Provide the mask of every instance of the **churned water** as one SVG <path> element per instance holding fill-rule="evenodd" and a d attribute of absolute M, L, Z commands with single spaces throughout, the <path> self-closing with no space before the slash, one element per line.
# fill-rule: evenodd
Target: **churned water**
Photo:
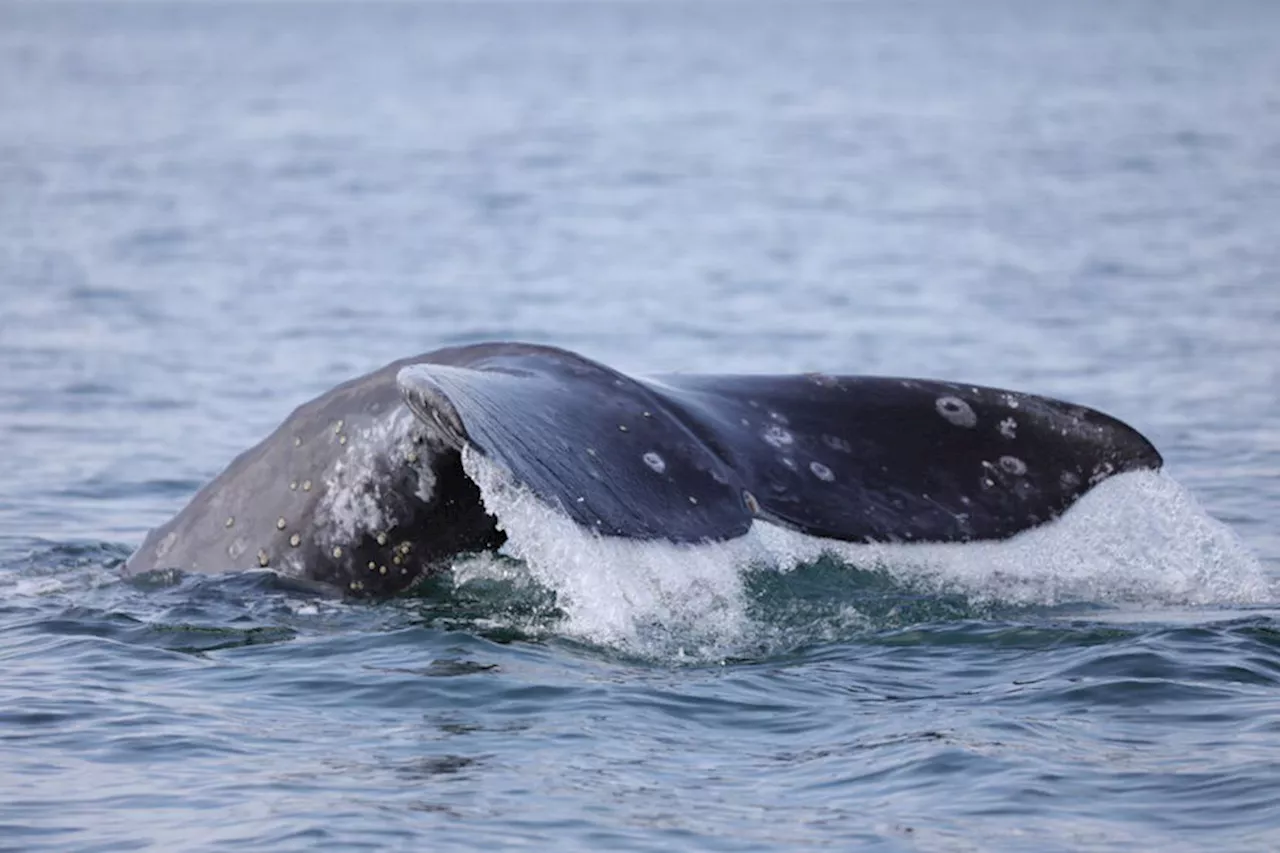
<path fill-rule="evenodd" d="M 569 3 L 0 2 L 0 849 L 29 851 L 413 849 L 690 850 L 1275 850 L 1280 841 L 1280 4 L 1256 2 Z M 761 526 L 741 541 L 695 550 L 589 539 L 471 460 L 514 536 L 505 554 L 467 559 L 410 597 L 362 604 L 300 591 L 267 573 L 120 580 L 118 567 L 146 532 L 298 404 L 357 372 L 448 343 L 495 338 L 549 341 L 632 371 L 831 371 L 953 378 L 1066 397 L 1127 419 L 1163 449 L 1168 472 L 1109 480 L 1059 522 L 1007 543 L 967 547 L 839 548 Z"/>

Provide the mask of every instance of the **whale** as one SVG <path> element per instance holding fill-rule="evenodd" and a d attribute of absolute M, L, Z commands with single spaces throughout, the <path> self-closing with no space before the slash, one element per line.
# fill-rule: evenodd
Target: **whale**
<path fill-rule="evenodd" d="M 502 549 L 507 534 L 465 465 L 469 454 L 483 456 L 519 487 L 594 536 L 694 545 L 743 537 L 754 523 L 775 524 L 825 539 L 871 543 L 959 543 L 1005 539 L 1058 518 L 1100 481 L 1128 471 L 1160 469 L 1163 459 L 1151 442 L 1129 425 L 1097 410 L 1044 396 L 943 380 L 813 373 L 789 375 L 665 374 L 633 377 L 569 350 L 529 343 L 497 342 L 448 347 L 393 363 L 340 385 L 301 406 L 260 443 L 239 455 L 170 520 L 151 531 L 124 565 L 126 575 L 162 570 L 217 572 L 264 569 L 360 597 L 391 596 L 453 565 L 461 555 Z"/>

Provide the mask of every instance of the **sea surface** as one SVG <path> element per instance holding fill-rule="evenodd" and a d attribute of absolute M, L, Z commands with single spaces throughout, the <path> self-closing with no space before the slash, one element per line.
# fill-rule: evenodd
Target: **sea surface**
<path fill-rule="evenodd" d="M 822 2 L 14 2 L 0 1 L 0 849 L 7 851 L 484 850 L 1269 851 L 1280 844 L 1280 3 L 1165 0 Z M 594 540 L 535 507 L 505 508 L 520 540 L 512 552 L 460 559 L 452 572 L 395 601 L 359 602 L 296 589 L 270 573 L 120 578 L 124 558 L 230 460 L 316 393 L 398 357 L 484 338 L 553 342 L 630 371 L 824 371 L 952 378 L 1063 397 L 1122 417 L 1162 448 L 1167 471 L 1108 480 L 1059 521 L 1004 544 L 839 549 L 761 525 L 736 544 L 692 550 Z"/>

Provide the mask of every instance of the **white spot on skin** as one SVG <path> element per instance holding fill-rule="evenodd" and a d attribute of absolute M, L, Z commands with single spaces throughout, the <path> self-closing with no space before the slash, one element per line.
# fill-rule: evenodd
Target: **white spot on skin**
<path fill-rule="evenodd" d="M 835 478 L 834 474 L 828 467 L 821 463 L 813 460 L 809 465 L 810 471 L 819 479 L 826 482 L 833 482 Z"/>
<path fill-rule="evenodd" d="M 1027 471 L 1027 467 L 1025 463 L 1017 457 L 1008 455 L 1000 457 L 999 462 L 1001 468 L 1008 473 L 1017 476 L 1024 475 Z"/>
<path fill-rule="evenodd" d="M 286 526 L 286 518 L 281 517 L 277 519 L 276 526 L 278 530 L 284 530 Z"/>
<path fill-rule="evenodd" d="M 760 507 L 758 502 L 754 495 L 748 491 L 743 491 L 742 495 L 744 504 L 749 512 L 753 515 L 758 515 L 760 511 Z"/>
<path fill-rule="evenodd" d="M 1074 471 L 1065 471 L 1060 474 L 1060 482 L 1065 489 L 1076 489 L 1080 484 L 1080 478 Z"/>
<path fill-rule="evenodd" d="M 845 439 L 837 436 L 824 434 L 821 439 L 825 445 L 833 449 L 846 453 L 852 453 L 853 448 L 851 443 Z"/>
<path fill-rule="evenodd" d="M 650 450 L 644 454 L 642 458 L 646 465 L 655 472 L 660 474 L 664 472 L 666 468 L 665 462 L 659 454 Z"/>
<path fill-rule="evenodd" d="M 257 558 L 259 566 L 264 568 L 268 566 L 269 562 L 269 557 L 266 551 L 261 548 L 257 554 Z"/>
<path fill-rule="evenodd" d="M 618 428 L 620 432 L 628 432 L 628 430 L 627 426 L 623 424 L 618 424 Z"/>
<path fill-rule="evenodd" d="M 787 468 L 792 471 L 797 471 L 798 467 L 794 460 L 790 457 L 784 457 L 786 456 L 780 458 L 781 463 Z"/>
<path fill-rule="evenodd" d="M 154 553 L 157 561 L 162 560 L 168 553 L 177 540 L 178 536 L 176 532 L 169 532 L 156 547 Z"/>
<path fill-rule="evenodd" d="M 771 411 L 769 414 L 771 419 L 780 424 L 785 425 L 789 425 L 789 421 L 787 417 L 781 413 L 776 411 Z"/>
<path fill-rule="evenodd" d="M 224 524 L 226 528 L 231 528 L 234 524 L 234 517 L 228 517 Z"/>
<path fill-rule="evenodd" d="M 977 417 L 971 406 L 963 400 L 957 397 L 948 395 L 938 398 L 935 402 L 936 410 L 941 416 L 954 425 L 965 428 L 973 428 L 977 423 Z"/>
<path fill-rule="evenodd" d="M 774 447 L 780 449 L 794 444 L 794 438 L 790 432 L 784 428 L 778 425 L 770 425 L 765 431 L 762 436 L 764 441 Z"/>
<path fill-rule="evenodd" d="M 302 489 L 307 492 L 311 491 L 312 486 L 312 482 L 309 480 L 305 480 L 302 485 Z"/>
<path fill-rule="evenodd" d="M 343 554 L 343 549 L 339 546 L 335 546 L 332 551 L 332 554 L 335 559 L 340 559 Z"/>
<path fill-rule="evenodd" d="M 293 547 L 299 547 L 301 540 L 300 534 L 294 533 L 290 538 L 290 545 Z"/>
<path fill-rule="evenodd" d="M 1016 438 L 1017 421 L 1014 418 L 1010 417 L 1001 421 L 998 426 L 1000 434 L 1007 439 L 1012 439 Z"/>

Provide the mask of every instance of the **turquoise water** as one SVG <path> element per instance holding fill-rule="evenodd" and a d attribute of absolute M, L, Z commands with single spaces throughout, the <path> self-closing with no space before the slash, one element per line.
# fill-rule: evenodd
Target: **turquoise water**
<path fill-rule="evenodd" d="M 700 850 L 1273 850 L 1280 844 L 1280 495 L 1280 7 L 1264 2 L 900 3 L 157 3 L 0 3 L 0 527 L 0 849 L 26 851 L 411 849 Z M 356 604 L 298 589 L 269 574 L 119 578 L 119 566 L 145 533 L 300 403 L 352 375 L 448 343 L 497 338 L 554 342 L 630 371 L 827 371 L 946 377 L 1055 395 L 1106 410 L 1139 427 L 1166 455 L 1167 473 L 1110 480 L 1058 522 L 1009 543 L 968 547 L 840 548 L 763 527 L 741 542 L 695 550 L 594 541 L 534 505 L 502 507 L 513 540 L 505 554 L 459 561 L 452 573 L 397 601 Z"/>

